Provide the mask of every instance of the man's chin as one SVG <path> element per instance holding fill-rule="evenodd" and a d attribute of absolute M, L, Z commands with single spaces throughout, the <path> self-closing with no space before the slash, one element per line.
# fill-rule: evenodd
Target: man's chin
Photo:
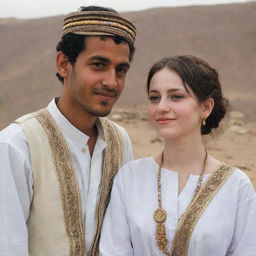
<path fill-rule="evenodd" d="M 90 114 L 96 117 L 104 117 L 110 114 L 112 109 L 111 107 L 111 109 L 97 110 L 92 110 L 91 109 Z"/>
<path fill-rule="evenodd" d="M 113 105 L 110 106 L 108 102 L 102 101 L 101 102 L 102 109 L 98 111 L 97 112 L 97 116 L 102 117 L 109 115 L 111 113 L 113 106 Z"/>
<path fill-rule="evenodd" d="M 91 115 L 97 117 L 103 117 L 109 115 L 111 112 L 114 104 L 109 104 L 109 102 L 101 101 L 100 104 L 88 107 L 87 105 L 84 109 L 84 110 Z"/>
<path fill-rule="evenodd" d="M 102 113 L 104 112 L 98 114 L 99 117 L 104 117 L 110 114 L 111 112 L 111 110 L 107 112 Z"/>

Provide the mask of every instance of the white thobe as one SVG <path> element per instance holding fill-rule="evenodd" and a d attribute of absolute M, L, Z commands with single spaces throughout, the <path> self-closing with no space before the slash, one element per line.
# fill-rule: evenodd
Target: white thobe
<path fill-rule="evenodd" d="M 13 123 L 0 132 L 0 228 L 0 256 L 28 256 L 28 235 L 26 223 L 29 217 L 30 207 L 33 196 L 33 180 L 31 166 L 30 155 L 27 141 L 20 125 Z M 103 162 L 103 154 L 106 144 L 102 137 L 102 132 L 99 126 L 97 126 L 99 134 L 91 157 L 88 144 L 89 137 L 80 131 L 69 122 L 61 113 L 58 109 L 54 99 L 50 103 L 47 108 L 59 127 L 63 134 L 71 153 L 79 185 L 80 195 L 85 228 L 86 247 L 89 249 L 96 230 L 96 207 L 100 192 L 100 185 Z M 123 143 L 123 163 L 133 159 L 131 144 L 130 140 L 125 130 L 121 127 L 117 125 L 117 127 L 120 132 Z"/>
<path fill-rule="evenodd" d="M 110 201 L 104 220 L 100 243 L 100 255 L 105 256 L 157 256 L 164 255 L 158 248 L 155 240 L 156 224 L 153 218 L 154 211 L 158 208 L 157 191 L 157 174 L 158 166 L 152 157 L 133 161 L 123 166 L 119 171 L 115 178 Z M 217 193 L 205 210 L 200 218 L 193 231 L 189 244 L 188 256 L 223 256 L 227 255 L 238 256 L 256 256 L 256 198 L 254 189 L 250 180 L 242 171 L 236 168 L 226 182 Z M 188 206 L 193 196 L 199 177 L 198 175 L 190 175 L 186 184 L 180 194 L 178 194 L 178 173 L 174 171 L 163 168 L 161 180 L 162 190 L 162 206 L 167 212 L 167 218 L 165 222 L 170 249 L 178 223 L 178 219 Z M 210 174 L 206 174 L 203 178 L 204 183 Z"/>

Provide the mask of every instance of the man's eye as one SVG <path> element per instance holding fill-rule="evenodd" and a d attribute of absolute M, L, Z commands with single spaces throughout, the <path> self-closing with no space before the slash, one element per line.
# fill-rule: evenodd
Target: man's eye
<path fill-rule="evenodd" d="M 93 67 L 98 68 L 103 68 L 104 67 L 104 63 L 99 62 L 95 62 L 91 64 Z"/>
<path fill-rule="evenodd" d="M 119 67 L 116 69 L 116 72 L 119 74 L 126 74 L 128 70 L 128 68 L 126 67 L 121 67 L 123 66 Z"/>
<path fill-rule="evenodd" d="M 149 96 L 149 101 L 153 103 L 155 103 L 159 101 L 160 99 L 160 97 L 158 96 Z"/>

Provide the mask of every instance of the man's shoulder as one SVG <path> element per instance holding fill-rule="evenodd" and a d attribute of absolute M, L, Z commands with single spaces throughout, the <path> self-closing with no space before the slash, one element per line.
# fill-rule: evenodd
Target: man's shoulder
<path fill-rule="evenodd" d="M 12 123 L 6 127 L 2 130 L 0 132 L 0 143 L 4 143 L 11 144 L 12 141 L 23 139 L 25 138 L 25 136 L 20 125 L 16 123 Z"/>
<path fill-rule="evenodd" d="M 28 150 L 29 152 L 27 141 L 22 129 L 17 123 L 11 123 L 10 125 L 5 128 L 1 131 L 0 132 L 0 140 L 1 154 L 5 154 L 5 155 L 10 157 L 10 154 L 13 155 L 17 156 L 17 154 L 24 157 L 24 158 L 28 159 Z"/>
<path fill-rule="evenodd" d="M 18 149 L 22 149 L 26 147 L 27 147 L 27 140 L 23 130 L 20 124 L 25 121 L 33 117 L 33 115 L 35 112 L 31 113 L 29 113 L 22 116 L 16 119 L 16 120 L 0 131 L 0 144 L 4 144 L 12 147 Z"/>
<path fill-rule="evenodd" d="M 129 138 L 127 131 L 126 132 L 125 128 L 113 121 L 108 118 L 104 118 L 105 121 L 108 122 L 118 130 L 122 138 L 125 139 Z"/>

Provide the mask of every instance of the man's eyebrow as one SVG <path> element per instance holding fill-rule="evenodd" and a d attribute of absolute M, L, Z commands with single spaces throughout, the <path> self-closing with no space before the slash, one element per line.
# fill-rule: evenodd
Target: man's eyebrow
<path fill-rule="evenodd" d="M 106 63 L 110 63 L 110 60 L 107 58 L 97 55 L 93 56 L 88 59 L 91 61 L 100 61 Z M 130 67 L 130 63 L 128 62 L 122 62 L 120 63 L 119 64 L 118 62 L 117 67 L 123 67 L 129 69 Z"/>
<path fill-rule="evenodd" d="M 111 61 L 107 58 L 101 56 L 95 55 L 97 56 L 93 56 L 89 58 L 89 59 L 93 61 L 94 60 L 105 62 L 107 63 Z"/>
<path fill-rule="evenodd" d="M 107 58 L 97 55 L 95 56 L 93 56 L 89 58 L 91 61 L 99 61 L 107 63 L 110 63 L 110 60 Z M 120 66 L 130 68 L 130 63 L 128 62 L 120 62 L 122 63 L 118 63 L 119 68 Z"/>
<path fill-rule="evenodd" d="M 119 63 L 118 66 L 119 67 L 123 67 L 129 69 L 130 67 L 130 63 L 128 62 L 121 62 L 123 63 Z"/>

